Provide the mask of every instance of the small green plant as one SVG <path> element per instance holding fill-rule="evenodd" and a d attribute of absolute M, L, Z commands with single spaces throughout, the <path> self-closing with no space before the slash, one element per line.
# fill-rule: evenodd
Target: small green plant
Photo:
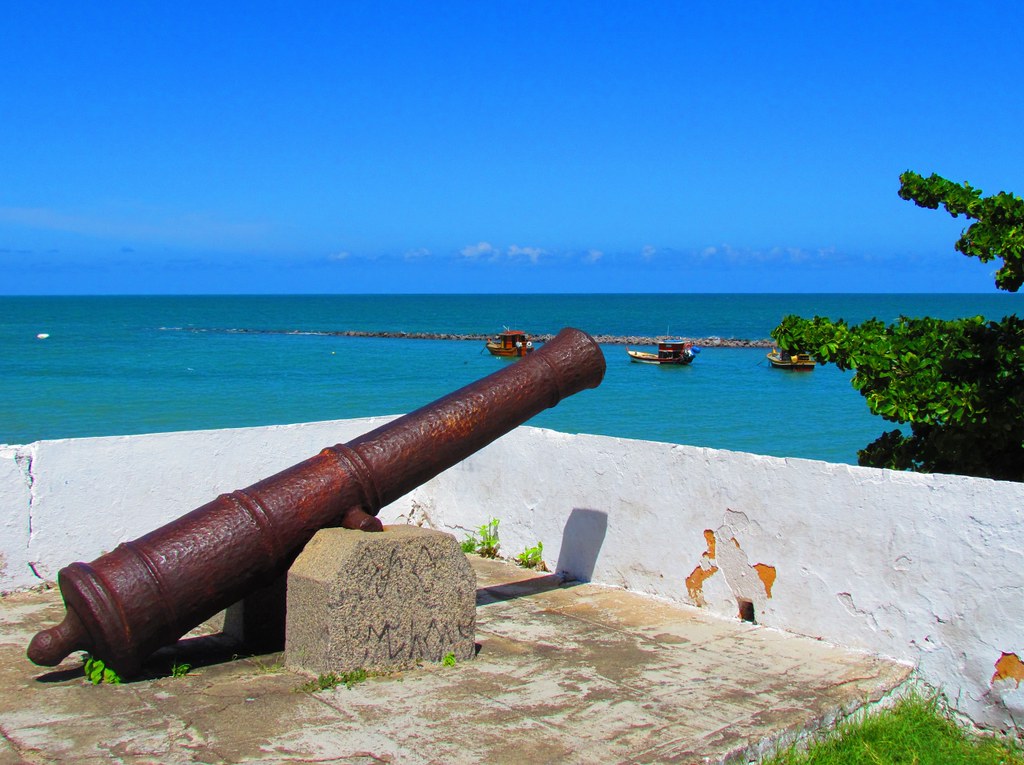
<path fill-rule="evenodd" d="M 441 664 L 446 667 L 454 667 L 457 662 L 454 652 L 449 652 L 444 655 Z"/>
<path fill-rule="evenodd" d="M 186 676 L 192 668 L 192 665 L 187 663 L 180 663 L 175 662 L 172 666 L 171 673 L 171 677 L 176 678 L 181 678 Z"/>
<path fill-rule="evenodd" d="M 340 677 L 334 673 L 324 673 L 302 685 L 297 690 L 301 692 L 311 693 L 332 688 L 338 685 L 342 682 Z"/>
<path fill-rule="evenodd" d="M 342 674 L 342 681 L 347 688 L 350 688 L 359 683 L 366 681 L 370 674 L 364 669 L 356 669 Z"/>
<path fill-rule="evenodd" d="M 464 553 L 478 553 L 481 557 L 492 558 L 498 557 L 499 543 L 498 532 L 499 520 L 493 518 L 488 522 L 482 525 L 476 534 L 470 533 L 461 544 L 461 548 Z"/>
<path fill-rule="evenodd" d="M 543 559 L 543 544 L 539 540 L 536 546 L 528 548 L 515 558 L 516 563 L 524 568 L 535 569 L 541 571 L 547 571 L 546 565 Z"/>
<path fill-rule="evenodd" d="M 478 552 L 482 557 L 493 558 L 497 558 L 499 547 L 498 530 L 499 520 L 492 518 L 489 522 L 481 526 L 479 530 L 480 542 L 478 548 Z"/>
<path fill-rule="evenodd" d="M 332 672 L 319 675 L 316 679 L 309 681 L 298 688 L 299 692 L 313 693 L 343 685 L 347 688 L 351 688 L 355 685 L 368 679 L 369 675 L 365 669 L 357 669 L 337 674 Z"/>
<path fill-rule="evenodd" d="M 102 660 L 86 654 L 83 669 L 85 677 L 94 685 L 103 684 L 107 684 L 116 685 L 121 683 L 121 677 L 112 669 L 108 668 Z"/>

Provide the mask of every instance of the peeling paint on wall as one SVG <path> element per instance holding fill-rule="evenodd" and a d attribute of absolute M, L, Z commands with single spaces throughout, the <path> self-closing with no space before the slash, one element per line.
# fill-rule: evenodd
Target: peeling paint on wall
<path fill-rule="evenodd" d="M 713 562 L 715 557 L 716 543 L 714 531 L 710 529 L 704 529 L 704 533 L 707 549 L 702 555 L 699 563 L 685 581 L 688 593 L 693 603 L 698 606 L 706 606 L 706 601 L 703 594 L 703 583 L 718 571 L 718 567 Z"/>
<path fill-rule="evenodd" d="M 711 560 L 715 559 L 716 541 L 714 531 L 710 529 L 705 529 L 703 533 L 707 544 L 707 551 L 701 556 Z"/>
<path fill-rule="evenodd" d="M 757 563 L 752 566 L 756 571 L 764 586 L 766 595 L 769 600 L 772 596 L 771 590 L 776 578 L 776 567 L 761 563 Z"/>
<path fill-rule="evenodd" d="M 692 602 L 699 607 L 707 605 L 703 590 L 703 583 L 721 569 L 725 575 L 728 585 L 734 596 L 741 599 L 749 599 L 751 593 L 749 584 L 742 584 L 749 576 L 750 569 L 754 570 L 767 598 L 772 598 L 772 588 L 776 580 L 777 572 L 775 567 L 764 563 L 749 564 L 738 540 L 734 534 L 728 537 L 736 551 L 734 554 L 727 549 L 723 549 L 720 561 L 717 556 L 718 535 L 723 535 L 731 530 L 724 525 L 717 533 L 709 528 L 703 531 L 707 549 L 701 556 L 699 563 L 685 580 L 687 591 Z"/>
<path fill-rule="evenodd" d="M 1024 662 L 1016 654 L 1003 652 L 995 664 L 995 672 L 991 678 L 990 685 L 1002 680 L 1016 682 L 1016 687 L 1020 687 L 1021 682 L 1024 682 Z"/>
<path fill-rule="evenodd" d="M 698 565 L 690 575 L 685 579 L 688 592 L 692 601 L 698 606 L 705 606 L 706 602 L 703 595 L 703 582 L 718 571 L 717 567 L 713 565 L 706 569 Z"/>

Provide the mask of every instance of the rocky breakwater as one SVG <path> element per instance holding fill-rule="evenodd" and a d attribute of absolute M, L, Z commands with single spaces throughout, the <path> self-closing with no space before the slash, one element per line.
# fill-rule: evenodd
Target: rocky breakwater
<path fill-rule="evenodd" d="M 694 338 L 673 336 L 673 340 L 679 339 L 704 348 L 751 348 L 774 347 L 774 342 L 770 339 L 751 339 L 723 338 L 715 336 Z M 666 336 L 653 337 L 641 336 L 592 335 L 599 344 L 638 345 L 655 345 L 659 342 L 670 338 Z"/>
<path fill-rule="evenodd" d="M 467 341 L 487 341 L 492 335 L 478 334 L 419 332 L 334 331 L 322 333 L 339 336 L 412 339 L 450 340 Z M 723 338 L 715 336 L 705 337 L 674 337 L 671 339 L 680 339 L 705 348 L 750 348 L 771 347 L 775 344 L 769 339 L 749 339 Z M 668 337 L 664 336 L 654 337 L 650 336 L 593 334 L 593 338 L 600 344 L 615 345 L 655 345 Z M 542 343 L 554 338 L 552 334 L 529 335 L 531 340 L 537 343 Z"/>
<path fill-rule="evenodd" d="M 286 329 L 174 327 L 164 327 L 163 330 L 197 332 L 217 332 L 251 334 L 284 334 L 376 338 L 470 341 L 483 342 L 491 338 L 494 334 L 423 332 L 343 330 L 308 330 Z M 772 339 L 752 339 L 711 337 L 674 337 L 704 348 L 754 348 L 773 347 Z M 652 345 L 669 338 L 662 336 L 591 334 L 599 344 L 637 346 Z M 554 334 L 530 334 L 530 339 L 536 343 L 542 343 L 552 339 Z"/>

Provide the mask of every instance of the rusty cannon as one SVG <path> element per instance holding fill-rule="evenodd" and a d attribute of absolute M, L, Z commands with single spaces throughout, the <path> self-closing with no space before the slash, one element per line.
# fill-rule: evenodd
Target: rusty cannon
<path fill-rule="evenodd" d="M 75 650 L 88 651 L 124 676 L 137 674 L 144 659 L 157 649 L 173 643 L 192 628 L 251 592 L 281 576 L 318 529 L 334 526 L 378 532 L 384 527 L 376 516 L 380 509 L 564 398 L 601 382 L 606 365 L 598 344 L 585 332 L 567 327 L 537 351 L 508 366 L 347 443 L 324 448 L 321 453 L 246 488 L 226 494 L 133 541 L 126 542 L 91 563 L 74 562 L 59 571 L 58 581 L 67 611 L 62 622 L 35 635 L 28 648 L 28 659 L 42 666 L 55 666 Z"/>

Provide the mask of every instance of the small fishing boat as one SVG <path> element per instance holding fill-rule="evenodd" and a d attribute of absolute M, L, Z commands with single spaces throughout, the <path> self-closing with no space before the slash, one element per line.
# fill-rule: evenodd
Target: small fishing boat
<path fill-rule="evenodd" d="M 813 371 L 816 363 L 808 353 L 792 353 L 774 348 L 766 355 L 772 368 L 783 369 L 797 371 Z"/>
<path fill-rule="evenodd" d="M 522 357 L 534 351 L 534 345 L 525 332 L 518 330 L 511 330 L 507 328 L 496 337 L 486 340 L 486 348 L 492 355 L 500 357 Z"/>
<path fill-rule="evenodd" d="M 693 346 L 690 342 L 680 339 L 667 339 L 658 342 L 658 348 L 656 353 L 634 350 L 625 348 L 632 362 L 662 365 L 689 365 L 700 351 L 699 347 Z"/>

